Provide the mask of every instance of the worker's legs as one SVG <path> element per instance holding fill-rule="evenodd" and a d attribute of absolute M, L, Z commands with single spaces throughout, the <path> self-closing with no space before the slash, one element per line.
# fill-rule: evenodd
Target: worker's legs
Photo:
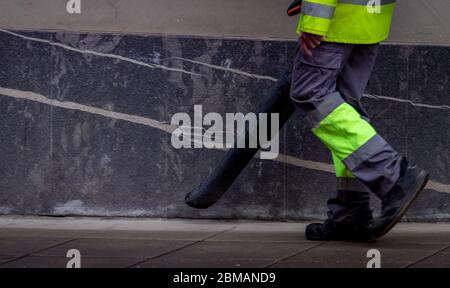
<path fill-rule="evenodd" d="M 356 82 L 362 87 L 366 85 L 359 74 L 355 72 L 349 73 L 355 66 L 366 67 L 368 71 L 372 69 L 373 62 L 370 58 L 370 50 L 361 45 L 340 44 L 324 42 L 314 49 L 312 57 L 305 57 L 299 48 L 294 65 L 292 78 L 291 97 L 295 106 L 306 113 L 313 132 L 332 152 L 337 167 L 342 162 L 351 174 L 366 186 L 382 200 L 382 214 L 373 224 L 367 221 L 358 222 L 364 217 L 359 217 L 357 212 L 355 217 L 345 217 L 354 224 L 350 225 L 329 220 L 322 224 L 310 224 L 306 229 L 306 235 L 308 239 L 313 240 L 339 239 L 341 235 L 351 240 L 376 239 L 388 233 L 400 220 L 426 186 L 429 175 L 426 171 L 402 157 L 379 135 L 364 116 L 364 112 L 354 102 L 360 99 L 351 97 L 352 93 L 346 94 L 346 84 Z"/>
<path fill-rule="evenodd" d="M 393 187 L 399 178 L 401 157 L 375 130 L 368 121 L 362 118 L 360 112 L 344 100 L 345 94 L 339 91 L 338 83 L 342 84 L 339 79 L 352 56 L 353 52 L 357 53 L 358 45 L 341 44 L 324 42 L 314 49 L 312 57 L 304 56 L 299 48 L 295 61 L 292 78 L 291 96 L 295 106 L 306 113 L 313 132 L 331 151 L 336 159 L 343 162 L 351 173 L 381 198 Z M 360 65 L 365 65 L 365 57 L 359 57 Z"/>
<path fill-rule="evenodd" d="M 327 203 L 328 205 L 328 219 L 329 219 L 335 222 L 351 224 L 352 219 L 353 219 L 359 215 L 365 215 L 363 217 L 371 218 L 370 197 L 370 191 L 367 186 L 357 179 L 352 174 L 338 158 L 334 155 L 332 155 L 336 173 L 336 189 L 331 192 Z"/>
<path fill-rule="evenodd" d="M 345 222 L 352 221 L 353 216 L 364 215 L 367 217 L 371 217 L 370 200 L 370 191 L 368 187 L 360 181 L 347 169 L 345 165 L 336 155 L 332 154 L 332 157 L 336 172 L 337 182 L 336 190 L 333 190 L 328 201 L 328 218 L 336 222 Z M 363 108 L 361 102 L 362 97 L 365 90 L 374 66 L 376 60 L 378 49 L 378 44 L 373 45 L 360 45 L 354 46 L 337 79 L 337 90 L 340 91 L 342 98 L 349 104 L 359 112 L 362 117 L 369 120 L 369 116 Z"/>

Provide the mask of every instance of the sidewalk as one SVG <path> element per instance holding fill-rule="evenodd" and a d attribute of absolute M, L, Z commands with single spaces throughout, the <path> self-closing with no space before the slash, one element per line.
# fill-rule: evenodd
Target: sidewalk
<path fill-rule="evenodd" d="M 356 267 L 365 268 L 369 260 L 366 256 L 369 249 L 378 249 L 381 253 L 381 264 L 382 268 L 395 267 L 450 267 L 450 224 L 400 224 L 386 237 L 375 243 L 326 243 L 306 241 L 303 234 L 306 224 L 302 223 L 289 223 L 230 221 L 175 220 L 96 218 L 61 218 L 15 217 L 0 217 L 0 268 L 19 267 L 47 267 L 64 268 L 69 260 L 66 256 L 69 249 L 79 249 L 83 268 L 96 267 L 168 267 L 173 268 L 196 267 L 216 267 L 220 268 L 249 267 L 271 267 L 275 268 L 292 267 Z"/>

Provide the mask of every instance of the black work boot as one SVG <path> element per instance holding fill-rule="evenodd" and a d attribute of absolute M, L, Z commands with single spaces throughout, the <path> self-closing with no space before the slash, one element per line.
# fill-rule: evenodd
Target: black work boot
<path fill-rule="evenodd" d="M 407 160 L 404 158 L 401 165 L 401 169 L 400 178 L 392 189 L 388 192 L 386 196 L 382 198 L 382 215 L 373 223 L 372 232 L 374 240 L 383 236 L 389 232 L 401 219 L 417 198 L 420 193 L 424 190 L 428 181 L 429 175 L 426 171 L 413 164 L 409 164 Z"/>
<path fill-rule="evenodd" d="M 372 240 L 371 225 L 373 220 L 371 211 L 362 211 L 353 214 L 355 215 L 350 216 L 344 221 L 340 222 L 336 222 L 331 219 L 326 220 L 324 223 L 314 223 L 307 226 L 305 233 L 306 239 L 314 241 L 349 241 L 366 242 Z"/>

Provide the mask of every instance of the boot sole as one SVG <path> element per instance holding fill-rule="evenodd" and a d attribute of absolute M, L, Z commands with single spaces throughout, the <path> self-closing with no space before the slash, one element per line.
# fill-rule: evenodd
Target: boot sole
<path fill-rule="evenodd" d="M 417 198 L 419 195 L 425 188 L 429 180 L 429 175 L 426 171 L 421 171 L 419 175 L 415 184 L 415 191 L 410 198 L 406 203 L 401 209 L 399 213 L 395 216 L 394 220 L 383 230 L 375 236 L 373 240 L 379 239 L 385 235 L 402 219 L 404 215 L 414 202 Z"/>

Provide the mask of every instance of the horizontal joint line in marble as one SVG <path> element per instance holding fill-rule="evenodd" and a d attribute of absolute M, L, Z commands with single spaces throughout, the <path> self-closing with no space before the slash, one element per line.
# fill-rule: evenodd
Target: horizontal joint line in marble
<path fill-rule="evenodd" d="M 151 127 L 171 134 L 177 127 L 172 126 L 156 120 L 144 117 L 116 112 L 71 102 L 65 102 L 51 99 L 37 93 L 0 87 L 0 96 L 6 96 L 21 100 L 27 100 L 70 110 L 76 110 L 92 114 L 114 119 L 126 121 Z M 274 161 L 298 167 L 324 172 L 331 173 L 335 172 L 332 165 L 325 163 L 300 159 L 293 156 L 285 155 L 280 155 Z M 450 194 L 450 185 L 430 181 L 427 188 L 438 192 Z M 256 158 L 260 158 L 259 154 L 254 157 Z M 221 151 L 226 149 L 217 149 Z"/>
<path fill-rule="evenodd" d="M 261 75 L 254 74 L 240 70 L 234 68 L 230 68 L 211 64 L 206 63 L 194 60 L 182 58 L 180 57 L 170 57 L 172 58 L 168 58 L 160 60 L 162 62 L 168 61 L 175 60 L 183 61 L 204 66 L 210 68 L 227 72 L 229 72 L 240 75 L 256 79 L 264 80 L 268 80 L 274 82 L 278 81 L 276 80 L 278 79 L 269 76 Z"/>
<path fill-rule="evenodd" d="M 175 60 L 188 62 L 199 65 L 214 69 L 232 73 L 252 78 L 257 79 L 264 80 L 268 80 L 274 82 L 278 81 L 276 78 L 264 75 L 254 74 L 240 70 L 211 64 L 189 59 L 178 57 L 172 57 L 170 58 L 162 59 L 161 62 Z M 415 107 L 427 108 L 429 109 L 450 110 L 450 105 L 433 105 L 421 103 L 416 103 L 410 100 L 408 100 L 392 97 L 377 95 L 369 94 L 365 93 L 367 94 L 362 95 L 367 98 L 379 100 L 384 100 L 409 104 Z"/>
<path fill-rule="evenodd" d="M 154 63 L 151 64 L 143 62 L 130 58 L 114 54 L 110 54 L 89 50 L 80 49 L 59 43 L 43 39 L 27 36 L 7 30 L 0 29 L 1 32 L 27 40 L 43 43 L 83 54 L 88 54 L 115 59 L 154 69 L 160 69 L 170 71 L 183 73 L 195 76 L 208 77 L 204 75 L 177 68 L 172 68 Z M 170 58 L 164 59 L 161 61 L 177 60 L 184 61 L 214 69 L 233 73 L 255 79 L 266 80 L 274 82 L 278 79 L 269 76 L 254 74 L 233 68 L 225 67 L 206 63 L 194 60 L 177 57 Z M 412 101 L 393 97 L 368 94 L 364 94 L 364 97 L 374 99 L 391 101 L 410 104 L 411 106 L 431 109 L 450 110 L 450 105 L 432 105 L 421 103 L 416 103 Z"/>
<path fill-rule="evenodd" d="M 172 133 L 176 128 L 176 127 L 151 119 L 135 115 L 131 115 L 112 111 L 76 103 L 56 100 L 48 98 L 42 95 L 33 92 L 23 91 L 1 87 L 0 88 L 0 95 L 4 95 L 18 99 L 27 100 L 49 105 L 55 107 L 63 108 L 70 110 L 75 110 L 119 120 L 123 120 L 125 121 L 143 125 L 158 129 L 164 131 L 168 133 Z"/>
<path fill-rule="evenodd" d="M 418 107 L 432 109 L 446 110 L 450 111 L 450 106 L 448 105 L 434 105 L 419 103 L 414 102 L 410 100 L 397 98 L 392 97 L 384 96 L 369 94 L 364 94 L 364 97 L 379 100 L 386 100 L 404 103 L 407 103 L 413 106 Z"/>
<path fill-rule="evenodd" d="M 59 47 L 68 50 L 84 54 L 89 54 L 101 57 L 116 59 L 138 65 L 153 69 L 160 69 L 174 72 L 178 72 L 187 74 L 195 76 L 199 76 L 203 77 L 205 76 L 185 70 L 176 68 L 172 68 L 152 63 L 151 64 L 143 62 L 130 58 L 114 54 L 103 53 L 95 51 L 83 49 L 76 48 L 60 43 L 34 37 L 30 37 L 3 29 L 0 29 L 0 33 L 1 32 L 14 36 L 27 40 L 47 44 L 53 46 Z"/>

